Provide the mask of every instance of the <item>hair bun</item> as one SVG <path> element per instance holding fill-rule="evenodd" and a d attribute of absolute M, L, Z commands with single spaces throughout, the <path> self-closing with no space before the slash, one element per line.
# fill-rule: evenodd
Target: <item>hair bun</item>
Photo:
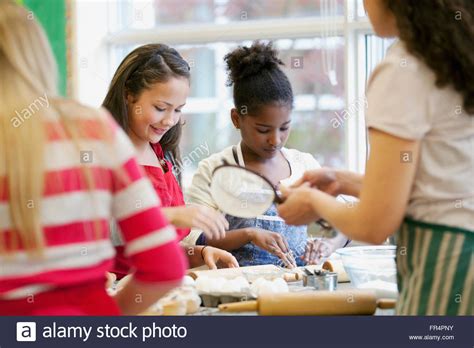
<path fill-rule="evenodd" d="M 231 52 L 224 57 L 224 61 L 226 62 L 228 74 L 228 85 L 230 86 L 238 81 L 253 75 L 259 74 L 262 70 L 269 69 L 276 69 L 280 70 L 279 65 L 284 65 L 284 63 L 279 59 L 277 50 L 273 48 L 272 42 L 267 43 L 267 44 L 256 41 L 249 47 L 241 46 Z"/>

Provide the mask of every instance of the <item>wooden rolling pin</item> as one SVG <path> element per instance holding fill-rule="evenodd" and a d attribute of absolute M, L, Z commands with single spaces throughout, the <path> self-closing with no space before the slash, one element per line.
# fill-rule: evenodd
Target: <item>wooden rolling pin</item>
<path fill-rule="evenodd" d="M 219 310 L 223 312 L 241 312 L 256 311 L 261 315 L 284 315 L 293 315 L 297 316 L 306 315 L 370 315 L 374 314 L 377 308 L 388 309 L 395 307 L 395 300 L 377 300 L 374 292 L 362 290 L 355 290 L 351 291 L 339 291 L 335 292 L 327 291 L 322 291 L 307 293 L 262 294 L 256 301 L 246 301 L 219 305 Z"/>

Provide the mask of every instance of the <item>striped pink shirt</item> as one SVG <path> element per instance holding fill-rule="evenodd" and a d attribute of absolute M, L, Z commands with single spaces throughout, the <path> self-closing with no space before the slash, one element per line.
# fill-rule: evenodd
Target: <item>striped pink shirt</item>
<path fill-rule="evenodd" d="M 90 111 L 88 116 L 78 116 L 77 121 L 88 130 L 87 137 L 80 141 L 81 150 L 91 152 L 80 155 L 73 142 L 60 136 L 62 125 L 57 121 L 46 121 L 47 141 L 45 148 L 45 186 L 43 198 L 39 205 L 46 245 L 43 259 L 30 259 L 21 247 L 12 259 L 0 259 L 0 298 L 7 299 L 21 298 L 62 286 L 67 286 L 105 279 L 105 272 L 111 268 L 115 252 L 109 237 L 109 221 L 114 218 L 118 223 L 125 242 L 126 254 L 130 257 L 137 279 L 147 282 L 157 282 L 179 280 L 184 274 L 186 263 L 184 256 L 178 245 L 174 228 L 167 223 L 159 208 L 160 202 L 152 186 L 135 159 L 133 146 L 126 135 L 109 115 L 105 116 L 113 129 L 112 142 L 104 140 L 102 135 L 97 132 L 99 121 L 96 111 Z M 6 243 L 7 249 L 11 248 L 12 234 L 12 225 L 9 212 L 8 191 L 0 196 L 0 235 Z M 90 192 L 81 167 L 81 158 L 92 162 L 85 164 L 91 168 L 95 188 Z M 6 184 L 6 173 L 0 173 L 1 184 Z"/>

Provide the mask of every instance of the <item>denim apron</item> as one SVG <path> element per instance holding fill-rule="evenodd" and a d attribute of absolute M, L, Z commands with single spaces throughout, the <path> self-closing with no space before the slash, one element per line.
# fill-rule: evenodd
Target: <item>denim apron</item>
<path fill-rule="evenodd" d="M 281 234 L 287 240 L 289 247 L 298 266 L 304 265 L 303 261 L 301 258 L 304 253 L 307 239 L 307 226 L 289 226 L 278 216 L 275 203 L 263 215 L 255 218 L 241 218 L 229 215 L 225 216 L 230 225 L 229 230 L 244 228 L 254 228 L 266 230 Z M 247 266 L 269 264 L 284 266 L 280 258 L 258 247 L 251 243 L 249 243 L 237 249 L 232 251 L 232 253 L 238 261 L 240 266 Z"/>
<path fill-rule="evenodd" d="M 305 250 L 307 239 L 307 226 L 291 226 L 286 224 L 278 215 L 276 206 L 274 203 L 264 214 L 255 218 L 242 218 L 229 215 L 224 215 L 229 223 L 229 230 L 245 228 L 253 228 L 266 230 L 280 234 L 286 239 L 290 250 L 298 266 L 305 265 L 301 257 Z M 267 264 L 272 264 L 281 266 L 285 266 L 280 258 L 261 248 L 249 243 L 239 248 L 232 251 L 232 253 L 236 258 L 240 266 L 247 266 Z M 244 167 L 243 159 L 239 159 L 236 145 L 233 149 L 234 160 L 237 164 Z M 289 164 L 291 169 L 291 162 Z"/>

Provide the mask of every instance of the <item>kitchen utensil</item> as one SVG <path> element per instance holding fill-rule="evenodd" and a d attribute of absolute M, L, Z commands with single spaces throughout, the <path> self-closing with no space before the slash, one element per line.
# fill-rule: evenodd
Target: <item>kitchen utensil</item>
<path fill-rule="evenodd" d="M 340 259 L 331 258 L 330 260 L 326 260 L 322 265 L 322 269 L 328 270 L 328 271 L 337 273 L 338 277 L 338 283 L 350 282 L 349 276 L 348 276 Z"/>
<path fill-rule="evenodd" d="M 337 287 L 337 283 L 338 275 L 334 272 L 330 272 L 326 270 L 315 270 L 311 272 L 305 268 L 306 275 L 305 273 L 303 280 L 303 286 L 309 287 L 313 287 L 317 290 L 335 291 Z"/>
<path fill-rule="evenodd" d="M 264 214 L 271 206 L 274 203 L 281 204 L 284 200 L 279 190 L 264 176 L 254 171 L 238 165 L 233 165 L 223 160 L 223 164 L 214 169 L 210 186 L 211 194 L 217 206 L 222 212 L 236 217 L 247 218 L 253 218 Z M 322 227 L 322 231 L 323 237 L 330 238 L 334 236 L 336 232 L 326 221 L 321 219 L 316 222 Z"/>
<path fill-rule="evenodd" d="M 379 299 L 378 301 L 373 291 L 353 290 L 355 291 L 323 291 L 304 293 L 261 294 L 257 300 L 228 304 L 220 305 L 218 309 L 222 312 L 241 312 L 256 311 L 261 315 L 281 315 L 285 316 L 292 315 L 373 315 L 377 308 L 386 309 L 394 308 L 395 304 L 395 300 L 389 299 Z"/>

